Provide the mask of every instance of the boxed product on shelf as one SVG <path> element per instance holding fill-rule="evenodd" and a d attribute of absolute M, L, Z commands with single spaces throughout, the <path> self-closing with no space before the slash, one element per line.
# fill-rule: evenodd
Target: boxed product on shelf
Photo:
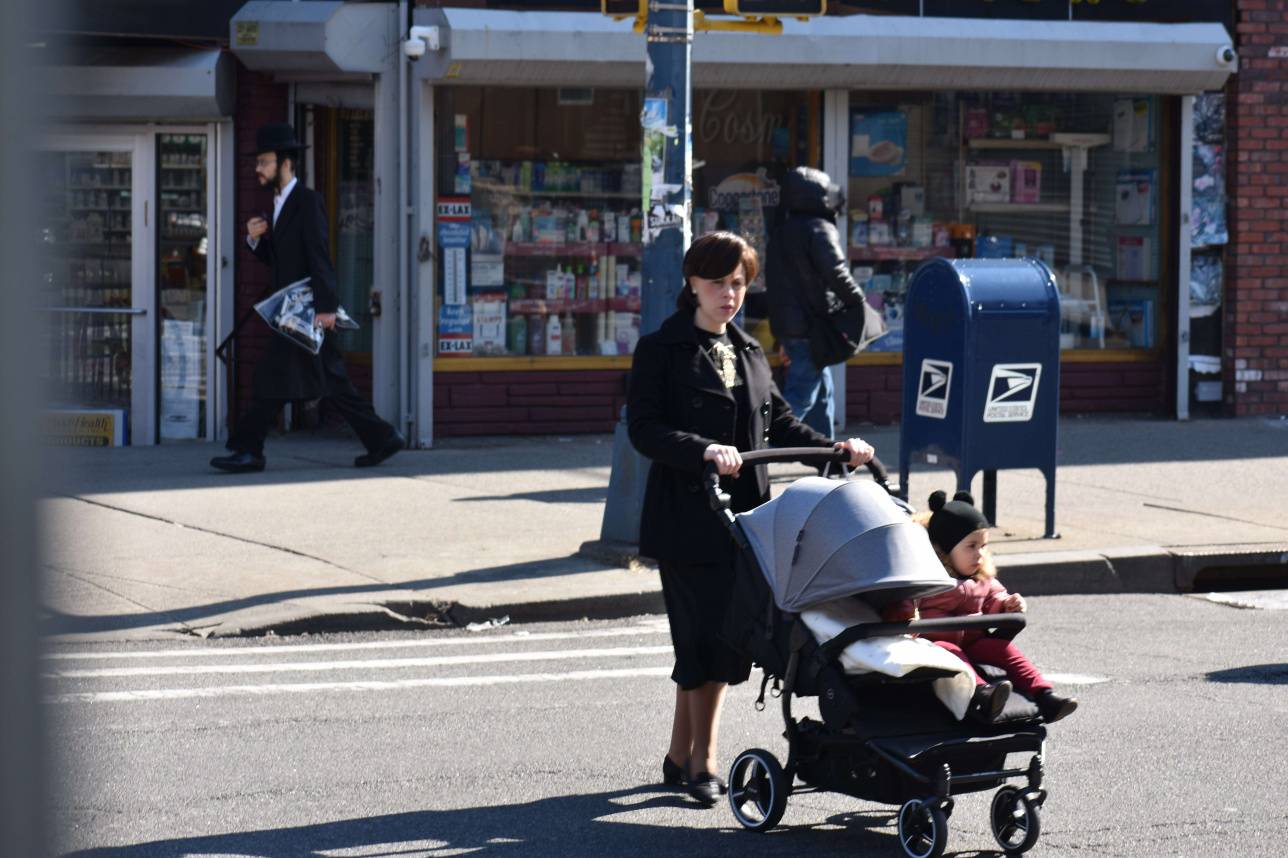
<path fill-rule="evenodd" d="M 1153 280 L 1152 263 L 1152 249 L 1150 237 L 1131 235 L 1122 235 L 1117 237 L 1116 272 L 1119 279 L 1144 281 Z"/>
<path fill-rule="evenodd" d="M 1009 165 L 999 164 L 967 164 L 966 169 L 966 186 L 968 203 L 998 203 L 1011 201 L 1011 169 Z"/>
<path fill-rule="evenodd" d="M 1127 169 L 1118 171 L 1116 187 L 1116 205 L 1115 209 L 1117 225 L 1134 226 L 1151 226 L 1154 221 L 1154 190 L 1156 183 L 1156 173 L 1154 169 Z"/>
<path fill-rule="evenodd" d="M 1017 161 L 1011 161 L 1010 167 L 1011 179 L 1011 202 L 1031 204 L 1041 202 L 1041 187 L 1042 163 L 1038 161 Z"/>
<path fill-rule="evenodd" d="M 1154 344 L 1154 312 L 1155 302 L 1151 299 L 1111 299 L 1108 303 L 1108 314 L 1111 327 L 1116 333 L 1125 338 L 1130 346 L 1141 348 L 1152 348 Z"/>

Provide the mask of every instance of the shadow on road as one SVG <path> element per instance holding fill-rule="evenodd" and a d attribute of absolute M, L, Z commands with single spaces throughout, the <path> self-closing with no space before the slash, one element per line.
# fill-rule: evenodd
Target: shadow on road
<path fill-rule="evenodd" d="M 1254 665 L 1211 672 L 1206 675 L 1207 681 L 1225 683 L 1277 685 L 1288 684 L 1288 663 Z"/>
<path fill-rule="evenodd" d="M 197 855 L 235 855 L 241 858 L 313 858 L 317 856 L 416 856 L 441 852 L 489 855 L 562 856 L 574 855 L 629 856 L 681 855 L 744 856 L 753 851 L 757 856 L 842 855 L 897 855 L 901 852 L 893 826 L 893 810 L 840 814 L 815 824 L 784 826 L 762 836 L 738 829 L 725 806 L 702 810 L 685 797 L 658 787 L 642 787 L 596 794 L 552 797 L 527 803 L 446 811 L 425 811 L 352 819 L 304 826 L 156 841 L 113 847 L 94 848 L 65 854 L 70 858 L 182 858 Z M 695 828 L 641 824 L 616 817 L 649 809 L 692 810 L 696 821 L 711 822 L 706 814 L 720 814 L 720 828 Z"/>

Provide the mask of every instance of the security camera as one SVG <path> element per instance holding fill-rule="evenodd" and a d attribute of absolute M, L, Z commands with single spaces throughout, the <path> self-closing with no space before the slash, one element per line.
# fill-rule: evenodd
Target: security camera
<path fill-rule="evenodd" d="M 418 38 L 409 38 L 403 42 L 402 46 L 404 55 L 409 59 L 414 61 L 419 59 L 426 53 L 427 47 L 424 41 Z"/>
<path fill-rule="evenodd" d="M 407 40 L 403 41 L 403 53 L 411 60 L 419 59 L 428 51 L 439 51 L 441 46 L 439 26 L 412 26 L 409 31 Z"/>
<path fill-rule="evenodd" d="M 1217 50 L 1217 55 L 1216 57 L 1218 64 L 1225 66 L 1231 65 L 1237 60 L 1237 55 L 1233 48 L 1229 46 L 1223 46 Z"/>

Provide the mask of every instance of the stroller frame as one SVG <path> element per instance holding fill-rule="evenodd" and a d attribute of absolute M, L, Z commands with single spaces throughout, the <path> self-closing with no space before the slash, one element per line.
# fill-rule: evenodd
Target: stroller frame
<path fill-rule="evenodd" d="M 855 625 L 820 645 L 797 615 L 778 608 L 769 592 L 769 613 L 788 623 L 786 664 L 773 671 L 766 664 L 756 709 L 763 710 L 765 690 L 773 677 L 775 695 L 780 696 L 788 753 L 784 766 L 770 752 L 760 748 L 745 750 L 734 759 L 728 776 L 730 805 L 740 824 L 751 831 L 766 832 L 780 821 L 790 794 L 835 790 L 861 799 L 901 805 L 898 815 L 899 842 L 908 858 L 936 858 L 944 852 L 955 794 L 1001 787 L 994 797 L 989 818 L 994 837 L 1007 854 L 1020 854 L 1035 845 L 1040 831 L 1039 809 L 1047 798 L 1044 780 L 1045 728 L 1033 723 L 1008 735 L 1001 726 L 995 736 L 984 730 L 955 736 L 908 756 L 883 738 L 838 732 L 807 717 L 797 720 L 792 709 L 794 696 L 832 695 L 838 682 L 849 684 L 837 660 L 848 645 L 865 638 L 969 629 L 995 631 L 1011 638 L 1026 626 L 1022 613 Z M 765 577 L 712 466 L 707 467 L 705 484 L 711 508 L 725 523 L 752 575 Z M 777 461 L 844 462 L 845 452 L 810 447 L 743 452 L 743 464 L 764 464 Z M 954 773 L 953 752 L 1000 759 L 1001 765 L 986 765 Z M 844 769 L 865 765 L 867 777 L 828 778 L 829 756 Z M 920 669 L 901 680 L 885 679 L 891 686 L 923 681 L 940 674 L 932 669 Z M 875 459 L 867 465 L 877 483 L 892 495 L 883 466 Z M 1033 753 L 1026 768 L 1006 768 L 1007 754 Z M 1006 783 L 1020 777 L 1026 781 L 1021 789 Z M 926 763 L 920 769 L 911 763 L 924 756 Z M 757 813 L 749 817 L 745 808 L 750 802 Z"/>

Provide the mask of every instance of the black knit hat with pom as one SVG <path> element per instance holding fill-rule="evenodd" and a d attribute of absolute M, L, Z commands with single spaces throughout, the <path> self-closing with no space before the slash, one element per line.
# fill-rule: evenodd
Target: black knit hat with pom
<path fill-rule="evenodd" d="M 975 531 L 989 528 L 990 524 L 980 511 L 974 506 L 974 500 L 968 491 L 958 491 L 952 501 L 948 501 L 946 493 L 942 491 L 936 491 L 929 496 L 928 504 L 933 513 L 928 524 L 928 529 L 931 540 L 939 550 L 945 554 L 951 553 L 958 543 Z"/>

